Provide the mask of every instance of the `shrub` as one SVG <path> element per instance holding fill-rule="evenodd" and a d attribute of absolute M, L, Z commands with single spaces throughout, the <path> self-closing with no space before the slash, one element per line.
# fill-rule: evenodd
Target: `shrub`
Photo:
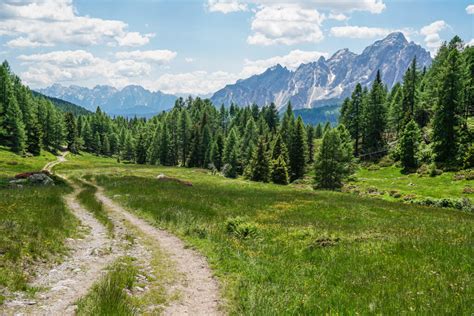
<path fill-rule="evenodd" d="M 443 208 L 452 208 L 465 211 L 470 211 L 470 212 L 474 211 L 474 207 L 469 199 L 465 198 L 458 199 L 448 198 L 443 198 L 439 199 L 433 198 L 427 197 L 429 198 L 424 198 L 407 200 L 408 203 L 426 206 L 431 206 Z"/>
<path fill-rule="evenodd" d="M 389 156 L 385 156 L 379 161 L 378 165 L 381 167 L 388 167 L 393 165 L 394 164 L 394 160 Z"/>
<path fill-rule="evenodd" d="M 440 169 L 436 168 L 436 165 L 434 164 L 433 163 L 430 167 L 429 173 L 430 177 L 433 177 L 441 175 L 444 172 Z"/>
<path fill-rule="evenodd" d="M 226 223 L 226 229 L 227 233 L 234 236 L 239 239 L 245 239 L 254 238 L 257 236 L 258 230 L 256 225 L 252 223 L 246 222 L 245 218 L 239 217 L 235 217 L 227 220 Z"/>

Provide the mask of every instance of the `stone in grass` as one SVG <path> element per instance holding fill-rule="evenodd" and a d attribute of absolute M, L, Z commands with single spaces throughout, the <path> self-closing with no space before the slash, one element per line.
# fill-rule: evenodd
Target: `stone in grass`
<path fill-rule="evenodd" d="M 28 182 L 31 184 L 36 185 L 49 186 L 53 186 L 55 185 L 53 180 L 47 175 L 43 173 L 35 173 L 28 177 Z"/>
<path fill-rule="evenodd" d="M 157 177 L 157 180 L 163 182 L 173 182 L 184 185 L 185 186 L 193 186 L 191 182 L 182 180 L 177 178 L 169 177 L 163 174 L 159 174 Z"/>

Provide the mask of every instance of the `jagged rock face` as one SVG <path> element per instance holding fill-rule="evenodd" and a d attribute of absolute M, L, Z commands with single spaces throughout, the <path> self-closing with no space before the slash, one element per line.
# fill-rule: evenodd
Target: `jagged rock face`
<path fill-rule="evenodd" d="M 112 114 L 131 115 L 150 114 L 155 113 L 172 108 L 177 97 L 173 95 L 165 94 L 159 91 L 153 92 L 147 90 L 140 86 L 133 85 L 125 87 L 121 90 L 108 86 L 100 85 L 90 89 L 73 85 L 69 87 L 65 87 L 59 84 L 55 84 L 50 87 L 44 89 L 40 89 L 39 92 L 49 96 L 65 100 L 84 107 L 94 112 L 99 105 L 105 112 Z"/>
<path fill-rule="evenodd" d="M 278 108 L 283 108 L 290 100 L 294 108 L 311 108 L 340 102 L 351 93 L 357 83 L 367 86 L 374 80 L 377 70 L 381 71 L 383 81 L 390 88 L 396 83 L 402 81 L 404 73 L 415 56 L 420 67 L 429 66 L 431 62 L 430 54 L 420 46 L 412 42 L 408 42 L 402 33 L 393 33 L 369 46 L 359 55 L 351 52 L 347 49 L 339 50 L 327 60 L 322 57 L 317 61 L 300 65 L 296 70 L 291 71 L 279 65 L 270 68 L 263 73 L 227 86 L 214 94 L 211 99 L 215 105 L 223 104 L 228 106 L 232 103 L 243 106 L 248 104 L 255 103 L 261 106 L 274 101 Z"/>

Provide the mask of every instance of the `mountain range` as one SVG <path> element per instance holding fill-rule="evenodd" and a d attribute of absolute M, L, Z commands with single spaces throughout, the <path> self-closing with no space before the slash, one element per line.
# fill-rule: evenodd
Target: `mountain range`
<path fill-rule="evenodd" d="M 384 83 L 390 88 L 396 83 L 402 81 L 404 74 L 415 56 L 419 67 L 429 66 L 432 60 L 428 51 L 413 42 L 409 42 L 401 32 L 395 32 L 365 48 L 362 53 L 358 55 L 344 48 L 338 51 L 328 59 L 321 57 L 316 61 L 300 65 L 296 70 L 292 71 L 280 65 L 273 66 L 261 74 L 239 81 L 216 92 L 211 98 L 212 102 L 217 105 L 234 103 L 242 106 L 253 103 L 260 105 L 268 104 L 273 101 L 280 110 L 290 101 L 295 109 L 312 108 L 341 103 L 344 98 L 350 95 L 356 84 L 360 83 L 364 86 L 369 86 L 374 79 L 378 70 L 380 70 Z"/>
<path fill-rule="evenodd" d="M 333 54 L 328 60 L 322 57 L 315 61 L 300 65 L 296 70 L 290 70 L 278 64 L 257 75 L 244 79 L 238 80 L 235 84 L 231 84 L 214 93 L 210 99 L 217 106 L 223 104 L 227 107 L 232 103 L 242 106 L 255 103 L 261 106 L 274 102 L 278 109 L 283 109 L 290 101 L 295 109 L 307 109 L 338 105 L 345 97 L 349 96 L 357 83 L 367 86 L 374 80 L 377 70 L 381 71 L 383 81 L 390 88 L 396 83 L 402 81 L 404 74 L 415 56 L 419 68 L 431 65 L 432 60 L 429 52 L 413 42 L 409 42 L 401 32 L 395 32 L 365 48 L 361 54 L 354 53 L 347 49 L 342 49 Z M 139 116 L 150 116 L 159 112 L 172 108 L 177 96 L 163 93 L 159 91 L 152 92 L 134 84 L 119 90 L 110 86 L 100 85 L 91 89 L 74 85 L 66 87 L 59 84 L 55 84 L 47 88 L 37 90 L 42 94 L 74 103 L 93 111 L 98 105 L 106 112 L 112 115 Z"/>
<path fill-rule="evenodd" d="M 138 85 L 133 85 L 127 86 L 122 89 L 117 89 L 113 87 L 105 85 L 98 85 L 93 88 L 89 88 L 73 85 L 66 87 L 59 84 L 55 84 L 47 88 L 38 90 L 38 92 L 48 96 L 61 99 L 81 106 L 89 110 L 94 111 L 99 105 L 102 110 L 111 115 L 138 116 L 151 116 L 161 111 L 169 109 L 173 106 L 177 96 L 163 93 L 159 91 L 152 92 Z"/>

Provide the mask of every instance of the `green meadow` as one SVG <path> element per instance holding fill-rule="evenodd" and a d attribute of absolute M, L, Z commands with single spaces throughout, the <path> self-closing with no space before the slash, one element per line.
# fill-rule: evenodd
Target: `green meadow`
<path fill-rule="evenodd" d="M 228 179 L 210 173 L 206 170 L 117 164 L 114 160 L 84 155 L 71 157 L 69 161 L 58 167 L 62 172 L 77 176 L 91 175 L 114 199 L 155 225 L 175 233 L 206 256 L 223 286 L 228 311 L 232 314 L 319 314 L 324 313 L 395 314 L 402 313 L 471 314 L 474 302 L 474 292 L 472 284 L 473 230 L 473 214 L 456 210 L 411 205 L 342 193 L 311 190 L 305 187 L 275 185 Z M 155 178 L 160 173 L 191 182 L 191 187 L 173 182 L 161 182 Z"/>

